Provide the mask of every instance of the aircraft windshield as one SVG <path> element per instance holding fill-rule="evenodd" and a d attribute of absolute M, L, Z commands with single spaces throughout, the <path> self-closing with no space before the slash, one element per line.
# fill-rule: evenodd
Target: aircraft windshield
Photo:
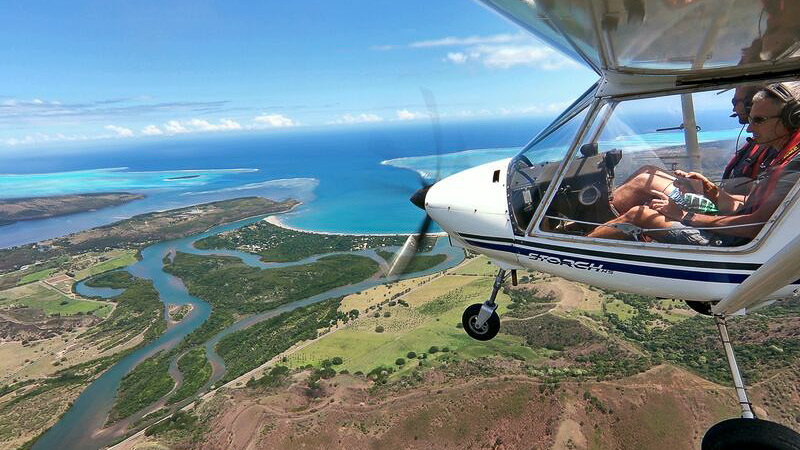
<path fill-rule="evenodd" d="M 797 19 L 800 14 L 800 1 L 752 0 L 633 0 L 629 1 L 561 0 L 483 0 L 489 5 L 567 55 L 585 62 L 596 69 L 607 68 L 612 70 L 690 72 L 743 65 L 768 67 L 776 62 L 796 57 L 800 41 L 800 29 Z"/>
<path fill-rule="evenodd" d="M 729 247 L 747 244 L 755 237 L 781 204 L 800 174 L 800 132 L 779 116 L 786 104 L 759 86 L 739 86 L 734 90 L 701 92 L 622 101 L 608 101 L 598 111 L 564 172 L 558 188 L 538 224 L 538 230 L 566 235 L 672 244 Z M 557 179 L 559 162 L 541 163 L 542 156 L 551 157 L 552 142 L 543 140 L 516 159 L 511 184 L 511 205 L 518 235 L 534 225 L 525 221 L 540 202 L 553 179 Z M 552 134 L 554 141 L 560 136 L 575 135 L 574 119 Z M 800 94 L 799 83 L 782 83 L 794 95 Z M 731 118 L 732 104 L 738 114 Z"/>

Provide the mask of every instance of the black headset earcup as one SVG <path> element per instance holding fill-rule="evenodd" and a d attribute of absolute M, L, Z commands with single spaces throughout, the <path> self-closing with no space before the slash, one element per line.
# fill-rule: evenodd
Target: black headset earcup
<path fill-rule="evenodd" d="M 781 112 L 781 119 L 785 127 L 789 129 L 794 130 L 800 128 L 800 102 L 793 99 L 786 103 L 784 107 Z"/>
<path fill-rule="evenodd" d="M 800 128 L 800 103 L 788 89 L 782 83 L 773 83 L 764 87 L 764 89 L 771 93 L 774 97 L 782 101 L 784 105 L 781 111 L 781 121 L 786 128 L 793 130 Z"/>

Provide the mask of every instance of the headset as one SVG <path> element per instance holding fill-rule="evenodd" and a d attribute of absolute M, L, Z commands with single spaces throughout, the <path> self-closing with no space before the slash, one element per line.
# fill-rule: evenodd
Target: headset
<path fill-rule="evenodd" d="M 765 90 L 775 97 L 785 103 L 782 109 L 781 108 L 780 118 L 784 126 L 791 130 L 797 130 L 800 126 L 800 103 L 788 89 L 781 83 L 773 83 L 764 87 Z"/>

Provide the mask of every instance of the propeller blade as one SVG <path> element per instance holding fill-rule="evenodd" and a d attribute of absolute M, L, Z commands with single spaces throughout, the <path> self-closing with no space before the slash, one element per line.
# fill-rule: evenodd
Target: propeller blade
<path fill-rule="evenodd" d="M 434 183 L 440 179 L 441 167 L 441 157 L 443 145 L 442 142 L 442 134 L 436 100 L 432 92 L 425 88 L 419 88 L 422 94 L 426 104 L 429 113 L 429 117 L 432 126 L 436 153 L 436 171 L 434 175 Z"/>
<path fill-rule="evenodd" d="M 386 277 L 390 277 L 402 274 L 417 252 L 420 244 L 425 237 L 433 222 L 430 216 L 426 215 L 417 233 L 409 236 L 404 244 L 395 256 Z"/>

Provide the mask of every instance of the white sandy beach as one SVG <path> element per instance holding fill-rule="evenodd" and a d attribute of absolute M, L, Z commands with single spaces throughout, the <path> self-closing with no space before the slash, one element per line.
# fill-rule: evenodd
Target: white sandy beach
<path fill-rule="evenodd" d="M 308 233 L 326 235 L 355 236 L 409 236 L 411 233 L 343 233 L 318 231 L 302 229 L 290 226 L 281 221 L 280 216 L 276 215 L 272 215 L 262 219 L 269 223 L 282 228 L 294 231 Z M 429 236 L 440 237 L 444 237 L 448 234 L 444 232 L 439 232 L 437 233 L 429 233 Z"/>

